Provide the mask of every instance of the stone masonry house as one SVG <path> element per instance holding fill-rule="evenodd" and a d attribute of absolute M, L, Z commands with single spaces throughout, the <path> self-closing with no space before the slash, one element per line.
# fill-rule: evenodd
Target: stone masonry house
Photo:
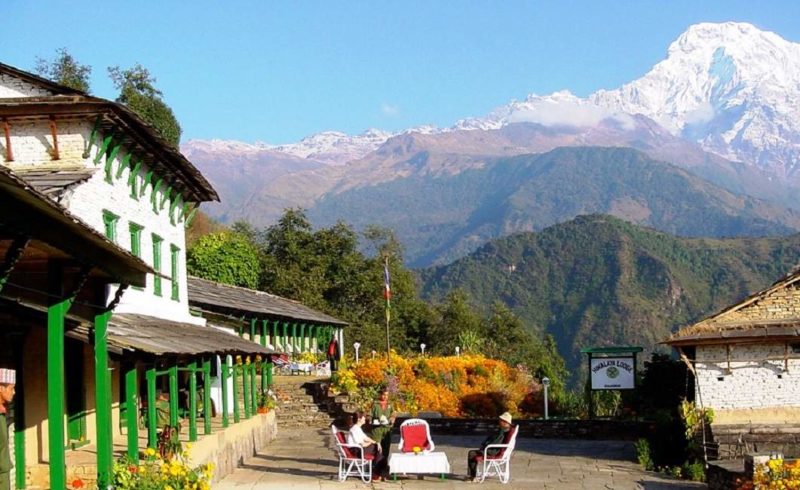
<path fill-rule="evenodd" d="M 797 455 L 800 445 L 796 435 L 800 430 L 800 270 L 795 270 L 768 287 L 713 315 L 676 332 L 664 342 L 677 349 L 682 359 L 690 365 L 695 378 L 695 400 L 697 405 L 714 409 L 713 433 L 721 457 L 738 455 L 745 451 L 782 449 L 786 454 Z"/>

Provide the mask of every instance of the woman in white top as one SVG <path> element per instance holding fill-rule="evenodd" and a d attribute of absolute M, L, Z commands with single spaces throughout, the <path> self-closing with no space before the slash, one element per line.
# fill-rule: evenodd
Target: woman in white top
<path fill-rule="evenodd" d="M 349 430 L 347 438 L 348 444 L 361 446 L 363 448 L 365 457 L 372 455 L 373 462 L 372 467 L 372 479 L 380 482 L 383 477 L 386 466 L 386 461 L 385 456 L 382 452 L 380 444 L 370 437 L 364 432 L 362 427 L 366 422 L 366 414 L 362 411 L 357 411 L 352 416 L 352 424 Z"/>

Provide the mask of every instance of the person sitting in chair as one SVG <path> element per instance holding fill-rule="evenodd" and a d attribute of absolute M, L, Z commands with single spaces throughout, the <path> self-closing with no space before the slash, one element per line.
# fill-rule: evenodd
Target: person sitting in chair
<path fill-rule="evenodd" d="M 512 417 L 509 412 L 505 412 L 498 417 L 498 430 L 484 440 L 479 449 L 470 450 L 468 454 L 468 481 L 475 482 L 476 478 L 478 458 L 482 457 L 487 446 L 494 444 L 503 444 L 512 426 Z M 497 456 L 500 452 L 500 448 L 490 448 L 487 452 L 487 456 Z"/>
<path fill-rule="evenodd" d="M 357 411 L 352 416 L 351 425 L 347 439 L 348 444 L 357 445 L 363 447 L 364 455 L 373 455 L 372 468 L 372 477 L 373 481 L 381 481 L 382 476 L 386 467 L 386 459 L 379 443 L 375 440 L 366 435 L 362 428 L 366 421 L 366 414 L 362 411 Z"/>

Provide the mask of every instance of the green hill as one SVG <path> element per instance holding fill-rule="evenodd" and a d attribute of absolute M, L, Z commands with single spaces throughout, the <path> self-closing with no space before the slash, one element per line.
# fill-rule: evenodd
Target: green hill
<path fill-rule="evenodd" d="M 560 352 L 573 372 L 582 365 L 581 347 L 632 344 L 652 349 L 677 328 L 706 316 L 773 282 L 800 262 L 800 235 L 776 238 L 739 238 L 735 239 L 681 238 L 632 224 L 607 215 L 588 215 L 550 227 L 538 233 L 522 233 L 491 241 L 469 255 L 446 266 L 433 267 L 420 271 L 421 289 L 425 298 L 436 300 L 455 288 L 463 289 L 477 305 L 488 309 L 493 301 L 502 301 L 527 322 L 532 330 L 549 332 L 556 338 Z"/>
<path fill-rule="evenodd" d="M 430 172 L 428 160 L 435 157 L 424 152 L 415 155 L 407 175 L 381 184 L 359 187 L 324 196 L 308 213 L 313 223 L 329 225 L 344 217 L 358 228 L 373 223 L 394 229 L 407 251 L 406 258 L 411 266 L 421 267 L 450 261 L 465 255 L 491 239 L 522 231 L 536 231 L 582 214 L 597 213 L 609 214 L 643 225 L 682 236 L 760 236 L 790 234 L 800 229 L 800 214 L 755 198 L 734 194 L 674 165 L 654 160 L 643 153 L 629 148 L 589 147 L 557 148 L 545 154 L 486 159 L 483 167 L 455 172 L 448 171 Z"/>

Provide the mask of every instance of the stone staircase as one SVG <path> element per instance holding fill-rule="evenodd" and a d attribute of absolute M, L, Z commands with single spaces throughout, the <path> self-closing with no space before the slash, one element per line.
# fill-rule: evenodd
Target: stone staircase
<path fill-rule="evenodd" d="M 334 412 L 329 414 L 329 405 L 326 400 L 321 400 L 314 394 L 319 391 L 319 387 L 325 380 L 313 377 L 299 375 L 299 376 L 275 376 L 273 390 L 278 397 L 276 409 L 276 418 L 279 429 L 304 427 L 317 428 L 326 428 L 334 422 L 338 414 Z"/>

